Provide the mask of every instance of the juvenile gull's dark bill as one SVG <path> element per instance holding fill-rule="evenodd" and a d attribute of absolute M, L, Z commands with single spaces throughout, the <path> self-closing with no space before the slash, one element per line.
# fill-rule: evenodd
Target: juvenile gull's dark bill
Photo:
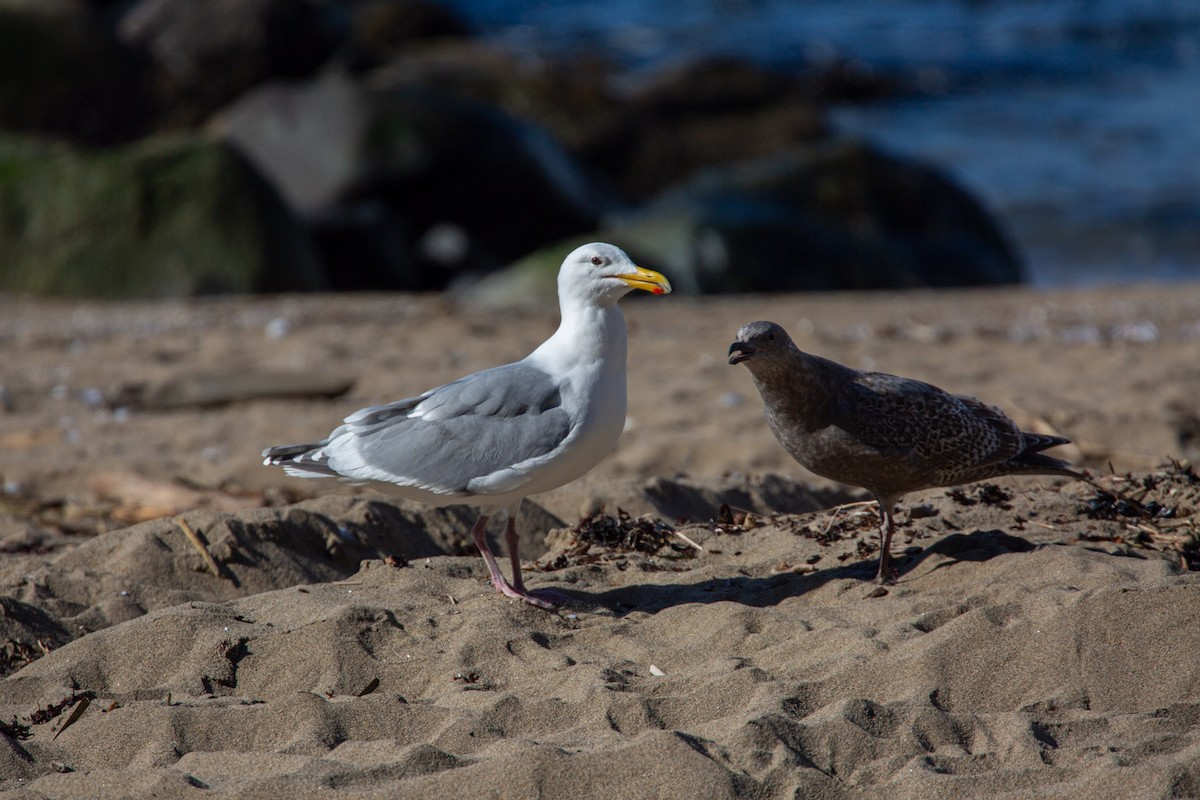
<path fill-rule="evenodd" d="M 745 363 L 764 401 L 769 428 L 794 460 L 816 474 L 870 491 L 878 502 L 881 518 L 881 550 L 876 582 L 891 582 L 890 547 L 894 528 L 893 509 L 904 495 L 917 490 L 962 484 L 1007 475 L 1055 475 L 1084 478 L 1067 463 L 1039 452 L 1070 441 L 1063 437 L 1025 433 L 999 409 L 969 397 L 951 394 L 929 384 L 888 374 L 860 371 L 799 350 L 784 329 L 773 322 L 759 321 L 742 326 L 729 350 L 729 364 Z"/>
<path fill-rule="evenodd" d="M 466 504 L 480 509 L 471 534 L 486 563 L 493 586 L 505 595 L 548 609 L 556 607 L 552 591 L 527 591 L 522 580 L 515 517 L 524 497 L 555 489 L 584 475 L 615 447 L 626 420 L 627 325 L 616 302 L 634 288 L 658 294 L 670 293 L 670 284 L 662 274 L 636 266 L 619 247 L 596 242 L 574 250 L 564 261 L 557 276 L 561 322 L 556 332 L 525 359 L 472 374 L 412 398 L 358 410 L 321 442 L 271 447 L 264 451 L 265 464 L 282 466 L 289 475 L 310 478 L 333 477 L 356 483 L 371 483 L 397 495 L 435 506 Z M 504 578 L 484 537 L 489 516 L 500 510 L 508 511 L 505 536 L 512 569 L 512 583 Z"/>

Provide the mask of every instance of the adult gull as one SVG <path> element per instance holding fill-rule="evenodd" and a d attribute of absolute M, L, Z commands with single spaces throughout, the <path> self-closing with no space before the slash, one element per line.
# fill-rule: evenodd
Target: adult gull
<path fill-rule="evenodd" d="M 410 398 L 358 410 L 321 442 L 271 447 L 263 452 L 266 465 L 282 466 L 289 475 L 308 478 L 339 478 L 349 482 L 374 484 L 400 496 L 435 506 L 469 504 L 480 510 L 471 535 L 485 561 L 493 586 L 505 595 L 548 609 L 556 607 L 556 592 L 527 590 L 522 579 L 515 518 L 524 497 L 561 487 L 583 475 L 614 449 L 626 421 L 627 324 L 616 302 L 634 288 L 661 295 L 671 291 L 670 282 L 659 273 L 636 266 L 622 250 L 610 244 L 594 243 L 579 247 L 566 257 L 557 276 L 561 323 L 553 335 L 522 360 L 478 372 Z M 485 538 L 488 517 L 501 510 L 507 512 L 505 539 L 511 563 L 512 581 L 505 579 Z"/>
<path fill-rule="evenodd" d="M 818 475 L 869 490 L 877 501 L 880 512 L 881 549 L 876 582 L 891 582 L 890 547 L 894 529 L 893 508 L 904 495 L 917 490 L 962 484 L 1007 475 L 1060 475 L 1087 480 L 1067 463 L 1039 452 L 1070 441 L 1066 438 L 1024 432 L 999 409 L 967 396 L 950 394 L 928 383 L 883 373 L 860 371 L 800 350 L 781 326 L 761 320 L 742 326 L 729 350 L 729 364 L 745 363 L 764 401 L 769 429 L 797 462 Z"/>

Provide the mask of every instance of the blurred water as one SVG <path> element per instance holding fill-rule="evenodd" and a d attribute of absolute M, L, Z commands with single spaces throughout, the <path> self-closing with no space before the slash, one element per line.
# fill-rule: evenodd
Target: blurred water
<path fill-rule="evenodd" d="M 532 2 L 513 0 L 453 0 L 481 32 L 515 48 L 550 53 L 602 52 L 637 71 L 700 55 L 732 53 L 784 70 L 847 58 L 876 73 L 898 78 L 907 89 L 896 99 L 834 109 L 837 128 L 870 138 L 893 151 L 920 157 L 942 166 L 996 211 L 1026 257 L 1032 283 L 1046 285 L 1200 277 L 1200 0 L 701 0 L 652 3 L 631 0 Z"/>

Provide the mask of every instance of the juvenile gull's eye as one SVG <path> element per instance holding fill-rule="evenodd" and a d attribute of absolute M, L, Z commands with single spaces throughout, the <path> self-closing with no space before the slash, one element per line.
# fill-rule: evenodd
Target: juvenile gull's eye
<path fill-rule="evenodd" d="M 591 259 L 591 263 L 596 266 L 600 266 L 603 262 L 602 258 L 598 256 L 593 256 Z"/>

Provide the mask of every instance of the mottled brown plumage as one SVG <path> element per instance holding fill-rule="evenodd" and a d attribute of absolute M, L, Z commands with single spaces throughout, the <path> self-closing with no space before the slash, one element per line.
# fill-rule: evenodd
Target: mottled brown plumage
<path fill-rule="evenodd" d="M 890 543 L 894 530 L 893 507 L 908 492 L 1017 474 L 1040 474 L 1082 477 L 1066 463 L 1039 452 L 1069 442 L 1067 438 L 1022 432 L 1001 410 L 969 397 L 954 395 L 924 382 L 882 373 L 860 371 L 799 350 L 781 326 L 763 320 L 742 326 L 729 350 L 729 364 L 746 363 L 764 401 L 769 428 L 792 457 L 815 474 L 871 491 L 880 506 L 881 550 L 877 582 L 890 581 Z"/>

